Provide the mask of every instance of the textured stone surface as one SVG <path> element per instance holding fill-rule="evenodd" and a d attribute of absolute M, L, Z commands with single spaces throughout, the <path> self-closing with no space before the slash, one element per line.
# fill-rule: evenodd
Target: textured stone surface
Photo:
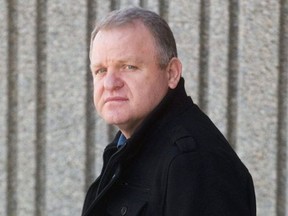
<path fill-rule="evenodd" d="M 8 47 L 7 40 L 7 35 L 8 31 L 7 26 L 7 6 L 5 0 L 0 0 L 0 29 L 3 29 L 0 32 L 0 93 L 1 97 L 0 98 L 0 201 L 1 199 L 0 206 L 0 215 L 6 215 L 6 159 L 7 155 L 6 140 L 6 135 L 7 131 L 6 124 L 7 102 L 7 72 L 7 45 Z"/>
<path fill-rule="evenodd" d="M 175 0 L 168 1 L 136 0 L 106 1 L 79 1 L 75 0 L 67 1 L 52 0 L 46 1 L 47 5 L 47 13 L 37 29 L 37 14 L 40 10 L 37 4 L 45 1 L 0 1 L 0 64 L 0 215 L 7 216 L 7 167 L 8 163 L 7 150 L 17 148 L 13 155 L 17 157 L 17 163 L 8 169 L 16 179 L 17 188 L 15 212 L 21 216 L 35 215 L 37 204 L 41 209 L 42 215 L 80 215 L 87 179 L 91 182 L 91 177 L 100 173 L 102 164 L 102 151 L 118 129 L 108 126 L 95 112 L 95 120 L 93 115 L 87 113 L 86 108 L 88 86 L 86 78 L 87 72 L 87 39 L 90 34 L 88 23 L 95 21 L 91 14 L 87 15 L 88 11 L 95 11 L 96 20 L 100 19 L 114 7 L 124 7 L 134 5 L 142 5 L 163 15 L 168 21 L 175 35 L 178 47 L 179 56 L 183 64 L 183 75 L 186 79 L 187 90 L 197 104 L 203 100 L 202 95 L 207 96 L 206 112 L 226 136 L 229 128 L 227 113 L 232 108 L 228 106 L 229 91 L 228 86 L 231 69 L 228 65 L 230 40 L 229 35 L 229 26 L 231 19 L 229 1 L 218 0 L 205 2 L 206 16 L 200 12 L 203 1 Z M 239 10 L 235 11 L 237 20 L 232 20 L 239 31 L 239 41 L 234 44 L 238 46 L 238 66 L 236 76 L 236 109 L 232 110 L 237 118 L 235 126 L 236 143 L 235 149 L 254 177 L 259 216 L 276 216 L 278 211 L 287 216 L 284 206 L 288 201 L 287 158 L 283 156 L 283 161 L 278 161 L 278 148 L 287 153 L 287 143 L 278 143 L 277 131 L 280 126 L 278 122 L 278 108 L 279 45 L 279 15 L 281 7 L 278 1 L 244 0 L 239 2 Z M 10 148 L 7 144 L 7 112 L 14 107 L 8 107 L 8 53 L 9 49 L 8 38 L 8 4 L 13 4 L 13 8 L 17 8 L 17 59 L 15 67 L 17 71 L 17 112 L 14 117 L 17 117 L 17 145 Z M 40 94 L 46 105 L 40 114 L 44 120 L 40 126 L 44 135 L 41 146 L 37 141 L 37 108 L 39 104 L 36 97 Z M 287 111 L 281 114 L 282 125 L 281 131 L 286 131 L 285 137 L 287 142 Z M 44 73 L 44 85 L 37 88 L 37 76 L 39 72 Z M 85 168 L 87 154 L 93 173 L 90 177 Z M 95 143 L 86 143 L 86 129 L 90 132 Z M 207 74 L 207 82 L 203 89 L 199 87 L 199 81 Z M 87 120 L 95 121 L 95 126 L 87 129 Z M 208 57 L 203 69 L 198 65 L 203 60 L 203 56 Z M 288 63 L 288 55 L 283 51 L 282 61 Z M 282 98 L 283 108 L 287 108 L 287 98 Z M 93 145 L 90 154 L 86 153 L 87 145 Z M 37 34 L 43 34 L 41 41 L 37 40 Z M 287 88 L 287 77 L 281 88 Z M 40 31 L 45 29 L 45 19 L 47 23 L 47 33 Z M 288 12 L 282 9 L 286 21 Z M 38 72 L 37 65 L 38 60 L 42 63 Z M 287 0 L 282 0 L 281 4 L 288 5 Z M 277 194 L 277 188 L 282 191 L 281 195 Z M 200 44 L 207 38 L 205 46 Z M 37 56 L 37 50 L 44 52 Z M 283 204 L 277 207 L 277 200 Z M 43 169 L 39 171 L 39 161 Z M 281 179 L 277 181 L 281 169 Z M 206 47 L 207 54 L 201 48 Z M 285 36 L 287 42 L 287 27 Z M 42 189 L 37 183 L 42 183 Z M 35 199 L 36 194 L 40 199 Z"/>
<path fill-rule="evenodd" d="M 36 52 L 35 41 L 36 31 L 35 33 L 36 8 L 35 1 L 28 0 L 30 1 L 19 1 L 18 3 L 19 35 L 19 46 L 18 54 L 19 52 L 18 63 L 19 67 L 18 86 L 18 171 L 18 197 L 22 198 L 18 200 L 18 216 L 33 215 L 35 204 L 35 192 L 34 194 L 35 182 L 35 126 L 36 112 L 35 114 L 36 105 L 35 101 L 36 93 Z"/>
<path fill-rule="evenodd" d="M 275 181 L 276 177 L 277 127 L 277 90 L 278 74 L 277 70 L 278 66 L 278 31 L 279 7 L 277 2 L 269 1 L 268 5 L 266 1 L 243 1 L 240 5 L 241 14 L 240 21 L 240 41 L 239 64 L 240 68 L 239 73 L 239 90 L 238 105 L 239 103 L 237 149 L 240 156 L 246 163 L 254 178 L 258 203 L 258 209 L 259 215 L 276 215 L 276 183 Z"/>
<path fill-rule="evenodd" d="M 47 215 L 80 215 L 80 211 L 83 199 L 84 181 L 84 173 L 85 157 L 84 153 L 85 143 L 84 133 L 85 127 L 85 91 L 86 59 L 86 7 L 85 2 L 74 0 L 69 2 L 55 1 L 48 1 L 47 20 L 48 29 L 47 38 L 47 105 L 47 160 L 46 164 L 47 170 Z"/>
<path fill-rule="evenodd" d="M 199 47 L 199 14 L 200 2 L 199 0 L 193 1 L 180 0 L 178 1 L 171 1 L 169 6 L 170 8 L 169 13 L 169 17 L 168 21 L 170 25 L 175 36 L 178 48 L 178 54 L 183 64 L 183 75 L 186 79 L 185 85 L 187 89 L 188 94 L 191 95 L 194 101 L 198 102 L 198 81 Z"/>
<path fill-rule="evenodd" d="M 211 1 L 210 12 L 210 23 L 209 54 L 209 64 L 208 97 L 208 101 L 207 112 L 210 117 L 222 132 L 226 135 L 227 119 L 226 121 L 227 113 L 227 98 L 228 94 L 227 92 L 228 72 L 228 50 L 229 40 L 228 36 L 229 32 L 229 6 L 227 1 L 217 0 L 215 1 Z"/>

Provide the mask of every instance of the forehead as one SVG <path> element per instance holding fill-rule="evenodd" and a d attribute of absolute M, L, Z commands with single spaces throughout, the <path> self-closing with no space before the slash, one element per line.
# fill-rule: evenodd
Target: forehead
<path fill-rule="evenodd" d="M 132 57 L 137 58 L 137 56 L 142 56 L 148 54 L 154 56 L 156 52 L 156 48 L 154 39 L 152 35 L 145 25 L 140 22 L 131 23 L 121 26 L 110 28 L 101 29 L 96 35 L 92 43 L 91 50 L 91 58 L 98 58 L 104 55 L 112 56 L 125 57 Z"/>
<path fill-rule="evenodd" d="M 154 38 L 148 27 L 145 26 L 143 22 L 135 20 L 128 23 L 123 24 L 119 25 L 115 25 L 107 26 L 99 30 L 97 34 L 95 36 L 93 42 L 95 42 L 95 39 L 100 38 L 104 35 L 106 35 L 104 37 L 110 36 L 119 37 L 118 39 L 121 39 L 121 43 L 123 39 L 127 38 L 132 37 L 134 39 L 133 42 L 137 41 L 139 42 L 143 42 L 145 41 L 154 43 Z M 139 37 L 136 36 L 141 36 Z"/>

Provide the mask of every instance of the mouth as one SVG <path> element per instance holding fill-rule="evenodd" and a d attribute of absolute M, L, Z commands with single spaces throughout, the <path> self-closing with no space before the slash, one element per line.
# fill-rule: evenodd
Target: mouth
<path fill-rule="evenodd" d="M 118 96 L 116 97 L 109 97 L 104 100 L 104 102 L 105 104 L 111 102 L 125 102 L 129 100 L 125 97 L 122 97 Z"/>

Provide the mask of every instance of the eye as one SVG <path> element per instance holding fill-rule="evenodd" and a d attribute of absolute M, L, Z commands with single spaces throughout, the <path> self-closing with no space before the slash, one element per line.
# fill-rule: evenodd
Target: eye
<path fill-rule="evenodd" d="M 128 70 L 137 70 L 138 68 L 136 66 L 130 65 L 125 65 L 124 68 Z"/>
<path fill-rule="evenodd" d="M 105 68 L 100 68 L 96 70 L 92 73 L 95 75 L 104 73 L 108 70 Z"/>

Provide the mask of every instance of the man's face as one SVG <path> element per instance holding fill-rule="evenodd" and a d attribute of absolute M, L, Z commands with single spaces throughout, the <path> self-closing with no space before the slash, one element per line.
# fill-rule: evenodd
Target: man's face
<path fill-rule="evenodd" d="M 94 102 L 97 111 L 104 120 L 109 124 L 117 125 L 127 138 L 131 136 L 135 129 L 143 120 L 159 103 L 168 91 L 168 82 L 169 76 L 166 70 L 160 69 L 156 51 L 154 39 L 151 34 L 142 23 L 138 22 L 136 26 L 132 24 L 105 30 L 99 31 L 93 42 L 93 47 L 91 51 L 91 69 L 93 74 L 94 88 Z"/>

